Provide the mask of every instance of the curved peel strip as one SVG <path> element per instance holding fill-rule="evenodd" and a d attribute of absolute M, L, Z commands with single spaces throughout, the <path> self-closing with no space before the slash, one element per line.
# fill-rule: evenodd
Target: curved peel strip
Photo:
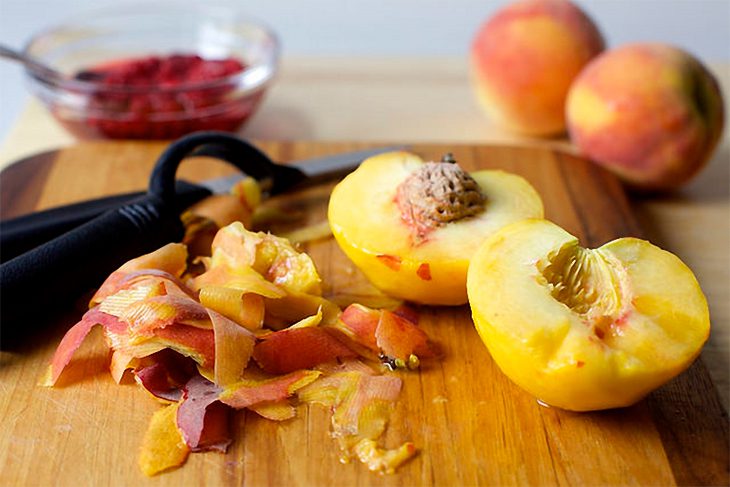
<path fill-rule="evenodd" d="M 318 313 L 320 309 L 322 313 L 322 323 L 326 325 L 334 324 L 340 313 L 340 308 L 334 303 L 320 296 L 308 294 L 289 293 L 278 299 L 265 299 L 265 324 L 275 329 L 280 329 L 288 326 L 293 323 Z"/>
<path fill-rule="evenodd" d="M 240 325 L 252 331 L 261 329 L 263 325 L 265 309 L 264 308 L 264 300 L 261 295 L 223 286 L 207 286 L 200 289 L 199 298 L 202 305 L 209 309 L 217 312 Z"/>
<path fill-rule="evenodd" d="M 225 264 L 235 268 L 242 265 L 251 267 L 269 281 L 276 284 L 289 292 L 307 293 L 321 295 L 321 280 L 309 255 L 299 252 L 285 239 L 261 232 L 256 233 L 246 230 L 240 222 L 235 222 L 219 230 L 212 244 L 212 267 Z"/>
<path fill-rule="evenodd" d="M 264 402 L 281 401 L 292 395 L 298 390 L 313 382 L 322 374 L 318 371 L 306 370 L 298 370 L 298 371 L 282 376 L 264 380 L 244 380 L 225 388 L 220 395 L 220 400 L 224 403 L 237 409 L 241 409 Z"/>
<path fill-rule="evenodd" d="M 176 420 L 179 404 L 174 403 L 156 411 L 153 415 L 147 430 L 145 434 L 138 462 L 141 470 L 145 475 L 150 476 L 178 467 L 184 464 L 190 451 L 176 425 Z"/>
<path fill-rule="evenodd" d="M 400 305 L 392 309 L 392 313 L 393 313 L 415 325 L 419 325 L 420 315 L 419 310 L 406 304 L 402 303 Z"/>
<path fill-rule="evenodd" d="M 275 421 L 283 421 L 295 417 L 296 411 L 294 407 L 285 400 L 279 401 L 268 401 L 248 406 L 248 409 L 267 419 Z"/>
<path fill-rule="evenodd" d="M 229 408 L 218 401 L 221 390 L 218 386 L 200 376 L 195 375 L 188 381 L 183 390 L 182 398 L 176 417 L 176 423 L 186 444 L 193 451 L 215 450 L 225 452 L 231 441 L 228 425 L 229 415 Z"/>
<path fill-rule="evenodd" d="M 131 336 L 126 328 L 120 332 L 116 332 L 106 328 L 105 333 L 106 340 L 110 348 L 115 352 L 125 355 L 137 358 L 143 358 L 165 349 L 168 345 L 153 337 L 137 336 Z"/>
<path fill-rule="evenodd" d="M 224 316 L 212 310 L 208 310 L 214 328 L 215 354 L 214 376 L 215 382 L 218 386 L 224 387 L 240 380 L 254 349 L 255 336 L 247 330 Z"/>
<path fill-rule="evenodd" d="M 128 308 L 140 301 L 156 296 L 161 296 L 167 293 L 166 288 L 163 282 L 156 278 L 150 278 L 149 281 L 141 282 L 130 288 L 126 288 L 120 289 L 115 293 L 106 297 L 98 304 L 99 310 L 117 317 L 123 315 Z"/>
<path fill-rule="evenodd" d="M 355 370 L 344 370 L 323 377 L 310 385 L 301 389 L 298 394 L 299 400 L 309 403 L 319 404 L 326 407 L 332 407 L 340 405 L 346 397 L 351 397 L 355 393 L 359 379 L 362 374 Z"/>
<path fill-rule="evenodd" d="M 141 360 L 142 365 L 135 370 L 135 380 L 139 384 L 153 396 L 166 401 L 179 401 L 182 396 L 182 390 L 185 385 L 196 372 L 196 368 L 192 360 L 169 349 L 165 349 Z"/>
<path fill-rule="evenodd" d="M 375 338 L 378 346 L 387 357 L 408 361 L 411 355 L 415 355 L 420 358 L 426 358 L 433 357 L 434 353 L 428 344 L 428 336 L 418 327 L 408 320 L 394 313 L 387 310 L 382 310 L 375 334 Z"/>
<path fill-rule="evenodd" d="M 365 363 L 357 359 L 345 360 L 340 363 L 326 363 L 319 365 L 316 369 L 327 375 L 332 375 L 347 372 L 357 372 L 366 375 L 376 375 L 376 371 Z"/>
<path fill-rule="evenodd" d="M 161 281 L 165 284 L 166 294 L 185 295 L 195 298 L 195 294 L 191 291 L 185 282 L 178 276 L 159 269 L 141 269 L 128 273 L 120 283 L 124 287 L 130 287 L 138 285 L 138 283 L 147 279 L 153 279 Z"/>
<path fill-rule="evenodd" d="M 147 269 L 152 269 L 165 272 L 173 276 L 178 277 L 184 272 L 187 266 L 187 261 L 188 253 L 185 245 L 178 243 L 170 243 L 153 252 L 144 255 L 131 260 L 127 262 L 109 276 L 100 287 L 91 300 L 91 305 L 97 304 L 108 296 L 117 292 L 121 287 L 123 282 L 131 272 Z"/>
<path fill-rule="evenodd" d="M 384 427 L 372 428 L 372 421 L 380 421 L 383 416 L 387 417 L 387 411 L 378 411 L 377 414 L 367 410 L 382 401 L 387 403 L 395 401 L 400 393 L 402 382 L 400 378 L 391 376 L 375 375 L 371 376 L 361 375 L 354 393 L 345 397 L 333 416 L 333 424 L 336 424 L 335 433 L 339 435 L 348 434 L 362 434 L 370 430 L 370 435 L 364 437 L 378 438 L 372 436 L 372 429 L 380 429 L 381 434 Z M 365 416 L 366 421 L 362 421 L 361 417 L 364 411 L 370 416 Z"/>
<path fill-rule="evenodd" d="M 393 368 L 419 363 L 417 359 L 434 357 L 436 354 L 429 344 L 427 335 L 415 324 L 418 320 L 418 314 L 416 310 L 408 307 L 402 306 L 393 311 L 384 310 L 374 310 L 359 304 L 353 304 L 344 310 L 335 326 L 358 344 L 374 352 L 382 354 L 389 364 L 393 364 Z M 412 355 L 418 358 L 413 360 Z"/>
<path fill-rule="evenodd" d="M 265 337 L 254 347 L 253 356 L 255 360 L 264 371 L 274 374 L 283 374 L 302 369 L 310 368 L 322 363 L 333 361 L 342 358 L 349 358 L 357 355 L 335 336 L 340 331 L 321 327 L 306 327 L 295 329 L 287 329 L 270 334 Z"/>
<path fill-rule="evenodd" d="M 130 330 L 134 333 L 150 335 L 154 330 L 164 328 L 173 324 L 184 324 L 204 328 L 210 328 L 211 324 L 205 307 L 193 299 L 186 296 L 174 295 L 164 295 L 160 296 L 154 296 L 137 302 L 127 307 L 119 318 L 129 324 Z"/>
<path fill-rule="evenodd" d="M 342 461 L 347 462 L 354 455 L 371 470 L 383 473 L 393 473 L 398 466 L 412 457 L 416 452 L 414 445 L 408 442 L 393 450 L 379 448 L 376 441 L 384 432 L 389 418 L 391 406 L 399 395 L 402 383 L 398 377 L 374 375 L 371 369 L 362 367 L 361 363 L 354 361 L 340 367 L 341 371 L 322 378 L 301 390 L 298 395 L 301 401 L 320 404 L 332 408 L 332 418 L 333 434 L 337 439 L 341 450 Z"/>
<path fill-rule="evenodd" d="M 201 291 L 207 287 L 212 286 L 223 287 L 238 290 L 243 292 L 256 294 L 268 298 L 280 298 L 286 295 L 286 292 L 275 284 L 268 281 L 251 267 L 240 265 L 234 268 L 224 263 L 222 264 L 212 265 L 208 270 L 194 279 L 194 288 Z"/>
<path fill-rule="evenodd" d="M 120 351 L 112 351 L 112 354 L 110 364 L 110 373 L 117 384 L 120 384 L 126 371 L 136 367 L 139 359 L 130 354 Z"/>
<path fill-rule="evenodd" d="M 304 328 L 315 327 L 319 325 L 322 321 L 323 316 L 322 309 L 321 305 L 316 314 L 302 319 L 287 328 L 289 330 Z"/>
<path fill-rule="evenodd" d="M 215 349 L 214 334 L 213 330 L 202 329 L 190 326 L 176 324 L 155 330 L 154 333 L 158 339 L 159 343 L 191 358 L 204 367 L 213 368 L 215 361 Z"/>
<path fill-rule="evenodd" d="M 337 327 L 344 330 L 347 335 L 360 344 L 375 352 L 379 350 L 375 335 L 380 319 L 381 311 L 368 308 L 360 304 L 352 304 L 346 308 L 340 316 Z"/>
<path fill-rule="evenodd" d="M 83 315 L 82 319 L 67 331 L 57 348 L 52 359 L 47 373 L 42 380 L 41 385 L 52 387 L 57 381 L 60 375 L 93 327 L 97 324 L 118 331 L 127 327 L 114 316 L 101 312 L 96 308 L 92 308 Z"/>

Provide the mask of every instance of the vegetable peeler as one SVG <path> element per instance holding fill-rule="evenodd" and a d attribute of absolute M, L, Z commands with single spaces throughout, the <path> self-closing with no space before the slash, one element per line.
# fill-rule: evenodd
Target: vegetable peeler
<path fill-rule="evenodd" d="M 355 168 L 364 159 L 375 154 L 399 148 L 381 148 L 297 162 L 285 165 L 273 162 L 267 155 L 245 140 L 220 132 L 197 132 L 173 142 L 160 156 L 150 177 L 148 191 L 108 197 L 31 214 L 0 223 L 0 314 L 2 334 L 23 332 L 33 327 L 33 317 L 43 315 L 73 300 L 102 281 L 111 272 L 130 259 L 152 251 L 168 243 L 181 240 L 185 229 L 179 217 L 185 208 L 213 193 L 226 191 L 245 174 L 194 184 L 175 180 L 178 167 L 186 157 L 207 156 L 224 160 L 258 181 L 265 195 L 271 195 L 341 177 Z"/>

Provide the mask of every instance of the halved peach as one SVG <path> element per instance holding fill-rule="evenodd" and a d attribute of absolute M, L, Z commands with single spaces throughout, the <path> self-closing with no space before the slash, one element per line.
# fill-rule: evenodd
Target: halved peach
<path fill-rule="evenodd" d="M 691 270 L 676 256 L 638 238 L 620 238 L 595 249 L 582 248 L 575 237 L 553 223 L 543 220 L 528 220 L 507 226 L 485 241 L 473 257 L 468 274 L 467 288 L 474 321 L 478 332 L 497 364 L 508 377 L 546 404 L 577 411 L 595 410 L 631 405 L 687 368 L 698 355 L 709 334 L 710 324 L 706 300 Z"/>
<path fill-rule="evenodd" d="M 369 158 L 335 187 L 330 198 L 328 216 L 332 231 L 340 247 L 374 285 L 389 295 L 423 304 L 457 305 L 466 303 L 466 275 L 470 258 L 484 239 L 506 224 L 527 218 L 543 217 L 543 206 L 540 197 L 531 185 L 522 177 L 499 170 L 487 170 L 467 173 L 456 164 L 449 162 L 425 162 L 417 156 L 406 152 L 392 152 Z"/>

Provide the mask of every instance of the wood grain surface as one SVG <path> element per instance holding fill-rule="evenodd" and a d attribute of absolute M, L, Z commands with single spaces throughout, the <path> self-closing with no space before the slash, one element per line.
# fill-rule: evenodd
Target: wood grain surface
<path fill-rule="evenodd" d="M 728 485 L 728 467 L 728 419 L 707 372 L 701 361 L 635 406 L 618 410 L 578 414 L 540 406 L 535 399 L 512 384 L 496 367 L 472 326 L 468 308 L 421 308 L 423 328 L 446 352 L 443 360 L 416 373 L 403 373 L 404 388 L 387 435 L 387 441 L 413 440 L 420 454 L 390 477 L 373 474 L 359 464 L 339 464 L 337 447 L 329 435 L 328 413 L 323 408 L 299 406 L 297 418 L 279 424 L 242 411 L 234 417 L 234 442 L 227 454 L 193 454 L 183 468 L 149 480 L 137 468 L 137 455 L 148 420 L 159 405 L 135 384 L 116 385 L 107 372 L 108 355 L 100 334 L 93 334 L 66 371 L 58 388 L 48 389 L 35 386 L 64 331 L 77 319 L 83 307 L 79 302 L 15 350 L 0 353 L 0 484 L 10 486 L 43 485 L 499 485 L 508 484 L 561 485 Z M 466 169 L 501 168 L 524 176 L 538 189 L 545 203 L 546 216 L 579 237 L 585 245 L 596 246 L 619 236 L 642 236 L 618 181 L 581 159 L 544 148 L 418 144 L 412 150 L 430 159 L 451 151 Z M 164 146 L 152 143 L 86 143 L 6 168 L 0 178 L 0 214 L 3 218 L 92 197 L 144 188 L 153 162 Z M 331 239 L 307 247 L 331 290 L 355 285 L 363 279 Z M 286 142 L 258 144 L 275 159 L 283 161 L 362 148 L 367 144 Z M 321 186 L 269 203 L 306 211 L 305 222 L 322 222 L 331 186 Z M 230 168 L 207 160 L 192 160 L 184 164 L 179 175 L 195 180 L 227 174 Z"/>

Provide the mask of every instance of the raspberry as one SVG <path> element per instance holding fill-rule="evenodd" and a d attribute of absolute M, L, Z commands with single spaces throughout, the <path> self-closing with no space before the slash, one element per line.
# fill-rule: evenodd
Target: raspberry
<path fill-rule="evenodd" d="M 251 115 L 261 97 L 260 92 L 243 99 L 230 99 L 228 94 L 235 89 L 235 85 L 171 92 L 164 92 L 169 88 L 189 84 L 197 84 L 214 81 L 246 70 L 246 65 L 237 59 L 207 60 L 197 55 L 185 54 L 174 54 L 165 57 L 153 56 L 112 61 L 79 72 L 78 78 L 87 77 L 91 72 L 101 85 L 110 86 L 154 87 L 163 91 L 151 89 L 149 93 L 121 93 L 101 88 L 91 96 L 89 103 L 90 116 L 85 120 L 87 127 L 77 127 L 66 121 L 72 131 L 88 135 L 89 129 L 109 138 L 173 138 L 195 130 L 234 130 Z M 203 116 L 201 109 L 225 104 L 212 115 Z"/>

